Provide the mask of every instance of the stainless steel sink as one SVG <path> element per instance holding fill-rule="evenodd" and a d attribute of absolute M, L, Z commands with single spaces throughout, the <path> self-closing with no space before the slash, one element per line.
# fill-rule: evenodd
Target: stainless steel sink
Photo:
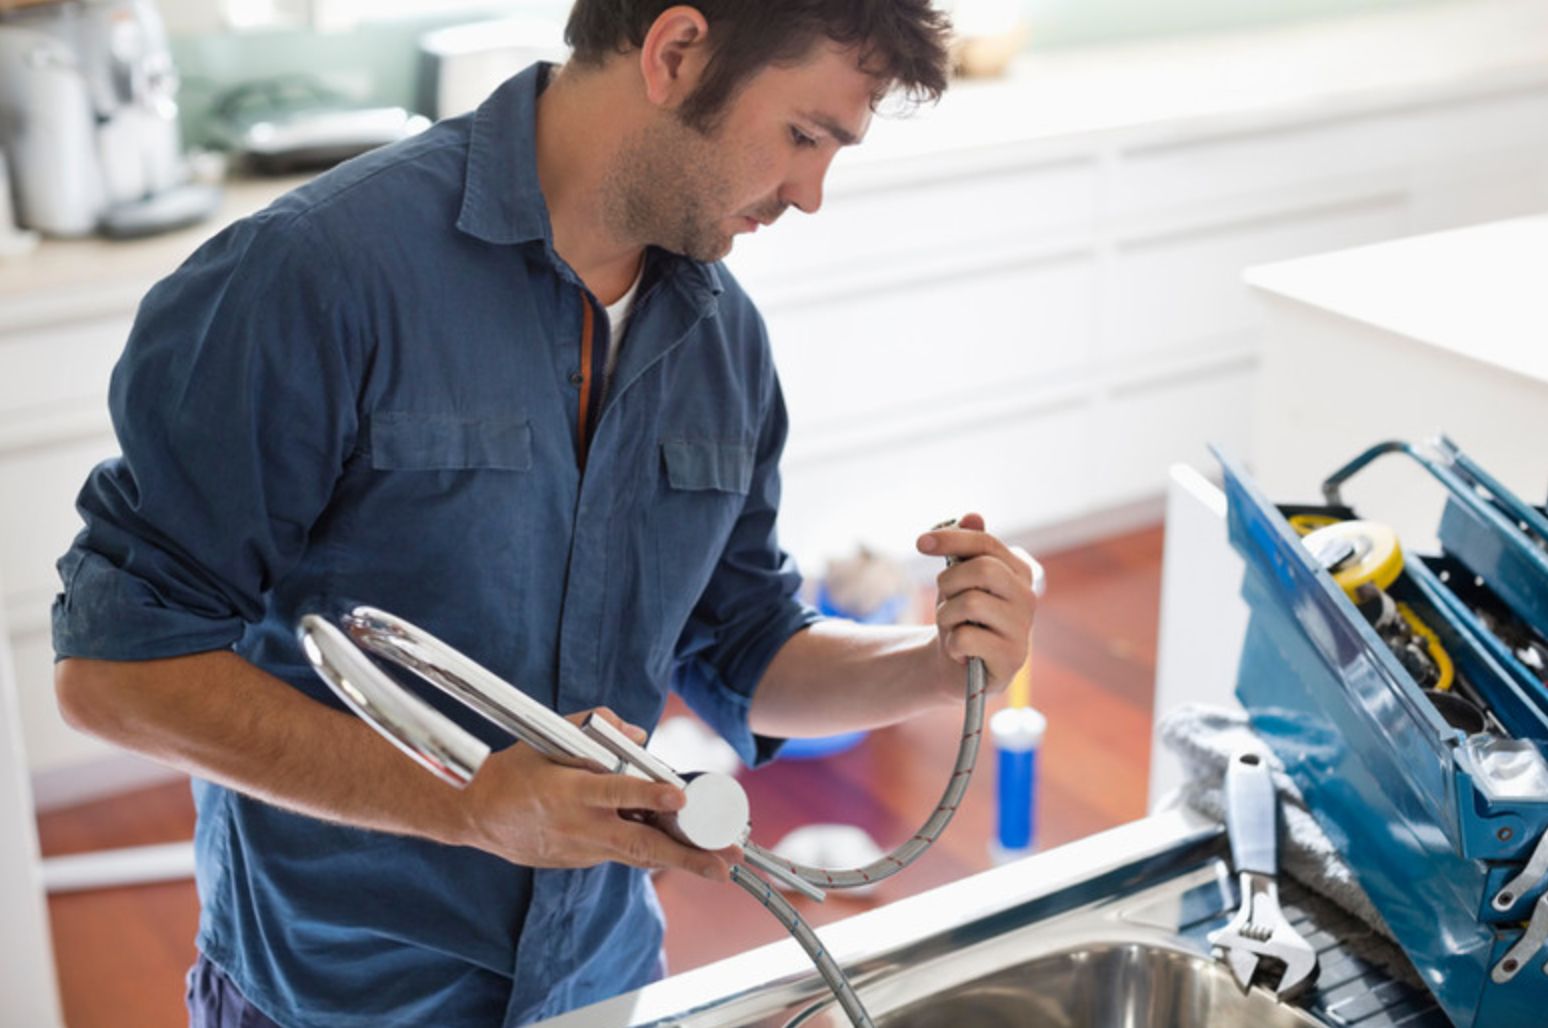
<path fill-rule="evenodd" d="M 1285 912 L 1318 950 L 1322 973 L 1315 987 L 1292 1006 L 1259 987 L 1245 992 L 1210 954 L 1206 935 L 1226 921 L 1238 898 L 1221 825 L 1181 812 L 1160 815 L 823 927 L 823 943 L 840 960 L 878 1028 L 1132 1028 L 1249 1025 L 1265 1028 L 1324 1028 L 1358 1023 L 1359 1028 L 1438 1028 L 1449 1025 L 1424 989 L 1399 982 L 1351 944 L 1370 931 L 1284 882 Z M 849 1022 L 795 943 L 786 940 L 542 1023 L 545 1028 L 848 1028 Z"/>
<path fill-rule="evenodd" d="M 1218 860 L 1196 851 L 1193 866 L 1157 875 L 1156 868 L 1097 898 L 1079 889 L 1055 894 L 1078 903 L 1064 910 L 1045 909 L 1040 917 L 1023 915 L 1016 925 L 1003 918 L 988 935 L 976 940 L 969 930 L 930 937 L 893 954 L 888 966 L 857 974 L 856 986 L 879 1028 L 1189 1028 L 1196 1026 L 1251 1025 L 1263 1028 L 1325 1028 L 1326 1022 L 1260 988 L 1244 992 L 1225 965 L 1211 958 L 1204 935 L 1232 904 L 1231 878 Z M 800 1011 L 757 1023 L 798 1028 L 847 1028 L 849 1021 L 826 996 Z M 1115 882 L 1100 875 L 1092 879 L 1111 890 Z"/>
<path fill-rule="evenodd" d="M 1050 954 L 917 999 L 877 1018 L 878 1028 L 1188 1028 L 1225 1025 L 1252 1025 L 1261 1028 L 1316 1028 L 1321 1022 L 1259 990 L 1244 993 L 1224 967 L 1191 951 L 1138 941 L 1112 941 Z M 828 1011 L 808 1023 L 836 1022 Z"/>

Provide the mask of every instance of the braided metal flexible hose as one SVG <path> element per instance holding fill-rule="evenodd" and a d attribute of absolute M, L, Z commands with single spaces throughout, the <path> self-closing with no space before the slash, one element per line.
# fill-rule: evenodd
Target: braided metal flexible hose
<path fill-rule="evenodd" d="M 735 865 L 731 870 L 731 880 L 748 892 L 778 920 L 805 951 L 856 1028 L 875 1028 L 873 1023 L 843 971 L 823 946 L 813 930 L 796 909 L 763 879 L 742 865 Z"/>
<path fill-rule="evenodd" d="M 840 870 L 827 869 L 794 863 L 752 843 L 745 844 L 744 849 L 753 850 L 804 880 L 824 888 L 852 888 L 871 884 L 886 879 L 911 864 L 933 844 L 952 819 L 969 784 L 976 762 L 983 733 L 986 683 L 986 672 L 982 661 L 974 658 L 968 664 L 963 733 L 953 773 L 935 810 L 916 833 L 898 847 L 864 867 Z"/>
<path fill-rule="evenodd" d="M 836 870 L 796 864 L 748 841 L 743 847 L 810 883 L 831 888 L 851 888 L 881 881 L 908 866 L 932 845 L 952 819 L 969 784 L 982 739 L 987 675 L 983 661 L 974 657 L 968 663 L 963 733 L 954 771 L 935 810 L 916 833 L 890 853 L 861 868 Z M 732 880 L 757 898 L 803 947 L 855 1028 L 874 1028 L 874 1024 L 842 970 L 823 947 L 814 932 L 797 911 L 758 876 L 740 864 L 732 869 Z"/>

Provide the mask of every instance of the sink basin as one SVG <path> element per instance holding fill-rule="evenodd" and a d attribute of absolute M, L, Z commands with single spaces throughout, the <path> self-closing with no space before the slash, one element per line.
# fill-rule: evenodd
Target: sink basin
<path fill-rule="evenodd" d="M 1051 954 L 921 998 L 877 1019 L 879 1028 L 1054 1028 L 1188 1028 L 1211 1025 L 1253 1025 L 1262 1028 L 1305 1028 L 1319 1024 L 1294 1007 L 1283 1005 L 1259 988 L 1244 993 L 1226 968 L 1193 952 L 1143 943 L 1105 943 Z"/>
<path fill-rule="evenodd" d="M 1348 915 L 1321 907 L 1291 881 L 1283 882 L 1280 895 L 1287 916 L 1317 948 L 1322 974 L 1308 993 L 1287 1004 L 1259 986 L 1244 992 L 1223 963 L 1212 958 L 1207 935 L 1228 921 L 1239 900 L 1222 826 L 1179 812 L 1167 812 L 898 902 L 823 928 L 823 941 L 841 956 L 856 992 L 878 1028 L 1177 1028 L 1242 1025 L 1257 1028 L 1316 1028 L 1355 1023 L 1365 1028 L 1450 1028 L 1443 1014 L 1417 982 L 1404 985 L 1345 946 L 1372 934 Z M 788 939 L 544 1022 L 544 1028 L 848 1028 L 850 1021 L 797 945 Z"/>

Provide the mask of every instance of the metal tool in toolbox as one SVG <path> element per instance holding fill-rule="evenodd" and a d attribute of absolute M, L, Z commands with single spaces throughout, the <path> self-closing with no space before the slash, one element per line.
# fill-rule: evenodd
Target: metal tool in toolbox
<path fill-rule="evenodd" d="M 1315 950 L 1291 925 L 1281 909 L 1278 896 L 1277 871 L 1278 798 L 1266 758 L 1252 749 L 1234 753 L 1226 770 L 1225 787 L 1227 822 L 1233 862 L 1239 877 L 1241 900 L 1237 913 L 1226 926 L 1210 934 L 1209 943 L 1224 954 L 1224 959 L 1245 991 L 1257 981 L 1282 998 L 1289 998 L 1312 984 L 1318 966 Z"/>
<path fill-rule="evenodd" d="M 1548 681 L 1540 660 L 1548 627 L 1548 517 L 1507 490 L 1444 436 L 1426 447 L 1395 441 L 1370 448 L 1327 478 L 1322 507 L 1278 507 L 1268 501 L 1235 463 L 1223 456 L 1231 542 L 1247 560 L 1242 590 L 1251 612 L 1236 689 L 1258 735 L 1272 747 L 1448 1017 L 1463 1028 L 1542 1023 L 1548 997 Z M 1436 554 L 1401 554 L 1342 502 L 1342 485 L 1370 463 L 1391 454 L 1411 459 L 1447 491 Z"/>
<path fill-rule="evenodd" d="M 671 784 L 685 790 L 686 805 L 672 816 L 650 814 L 646 820 L 685 844 L 712 851 L 740 844 L 747 863 L 776 881 L 821 902 L 826 889 L 872 884 L 902 870 L 929 848 L 951 820 L 969 784 L 983 730 L 987 670 L 979 658 L 968 661 L 963 733 L 956 764 L 939 803 L 921 828 L 895 850 L 858 869 L 828 869 L 794 863 L 750 842 L 749 802 L 739 783 L 727 774 L 680 774 L 602 719 L 591 715 L 578 727 L 447 644 L 402 619 L 372 607 L 358 607 L 342 617 L 343 630 L 316 614 L 304 615 L 297 630 L 302 649 L 315 671 L 345 704 L 404 753 L 450 785 L 465 787 L 491 752 L 488 746 L 388 676 L 363 651 L 409 670 L 554 762 L 604 773 L 618 773 Z M 775 916 L 809 956 L 853 1024 L 865 1028 L 873 1024 L 846 976 L 796 909 L 764 879 L 745 866 L 735 865 L 730 878 Z M 1034 563 L 1034 591 L 1040 596 L 1045 589 L 1041 568 Z"/>

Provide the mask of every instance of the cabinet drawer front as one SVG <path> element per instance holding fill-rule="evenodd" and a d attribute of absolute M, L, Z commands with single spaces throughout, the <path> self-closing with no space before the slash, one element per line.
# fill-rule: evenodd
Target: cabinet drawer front
<path fill-rule="evenodd" d="M 1385 175 L 1401 181 L 1414 167 L 1469 166 L 1480 154 L 1538 151 L 1548 148 L 1548 91 L 1533 91 L 1412 109 L 1403 113 L 1353 118 L 1297 128 L 1246 132 L 1240 135 L 1137 149 L 1124 156 L 1116 183 L 1112 210 L 1119 218 L 1204 206 L 1224 196 L 1262 195 L 1270 198 L 1320 183 Z"/>
<path fill-rule="evenodd" d="M 13 420 L 30 410 L 44 410 L 58 405 L 99 400 L 105 405 L 109 376 L 128 335 L 132 319 L 118 316 L 0 334 L 0 418 Z"/>
<path fill-rule="evenodd" d="M 1117 506 L 1154 496 L 1164 490 L 1170 467 L 1179 462 L 1195 467 L 1209 467 L 1208 445 L 1222 445 L 1232 452 L 1247 452 L 1257 374 L 1256 363 L 1246 358 L 1175 381 L 1161 381 L 1111 394 L 1103 415 L 1094 421 L 1090 453 L 1094 502 L 1102 506 Z"/>
<path fill-rule="evenodd" d="M 1052 165 L 973 172 L 934 179 L 924 177 L 907 185 L 835 191 L 815 218 L 791 209 L 767 235 L 739 238 L 729 264 L 756 299 L 759 284 L 821 277 L 825 271 L 849 271 L 866 264 L 883 265 L 904 255 L 946 254 L 986 242 L 1033 239 L 1057 232 L 1090 231 L 1096 217 L 1098 176 L 1094 164 L 1081 160 Z"/>
<path fill-rule="evenodd" d="M 918 282 L 901 282 L 853 298 L 786 306 L 768 312 L 769 328 L 793 425 L 804 431 L 860 422 L 878 415 L 905 413 L 921 406 L 972 405 L 986 395 L 1058 376 L 1086 362 L 1096 294 L 1095 261 L 1078 258 L 1005 267 L 996 271 Z"/>
<path fill-rule="evenodd" d="M 1103 355 L 1111 362 L 1153 357 L 1258 329 L 1262 319 L 1257 303 L 1242 281 L 1242 272 L 1250 266 L 1392 238 L 1403 233 L 1404 206 L 1396 200 L 1266 222 L 1241 224 L 1195 234 L 1174 236 L 1121 249 L 1115 263 L 1111 298 L 1104 306 Z"/>
<path fill-rule="evenodd" d="M 82 525 L 73 504 L 92 466 L 117 452 L 116 441 L 110 434 L 57 446 L 44 446 L 0 454 L 0 495 L 7 499 L 0 507 L 0 582 L 6 596 L 43 591 L 49 596 L 60 588 L 53 564 L 65 551 Z"/>
<path fill-rule="evenodd" d="M 969 510 L 982 511 L 992 527 L 1002 531 L 1066 520 L 1086 510 L 1088 464 L 1082 447 L 1071 443 L 1089 435 L 1089 413 L 1081 406 L 1067 406 L 979 420 L 890 439 L 886 445 L 839 448 L 788 461 L 782 470 L 784 498 L 780 515 L 780 540 L 794 552 L 807 575 L 821 575 L 824 559 L 850 555 L 861 542 L 887 553 L 910 554 L 918 533 L 943 518 Z"/>

